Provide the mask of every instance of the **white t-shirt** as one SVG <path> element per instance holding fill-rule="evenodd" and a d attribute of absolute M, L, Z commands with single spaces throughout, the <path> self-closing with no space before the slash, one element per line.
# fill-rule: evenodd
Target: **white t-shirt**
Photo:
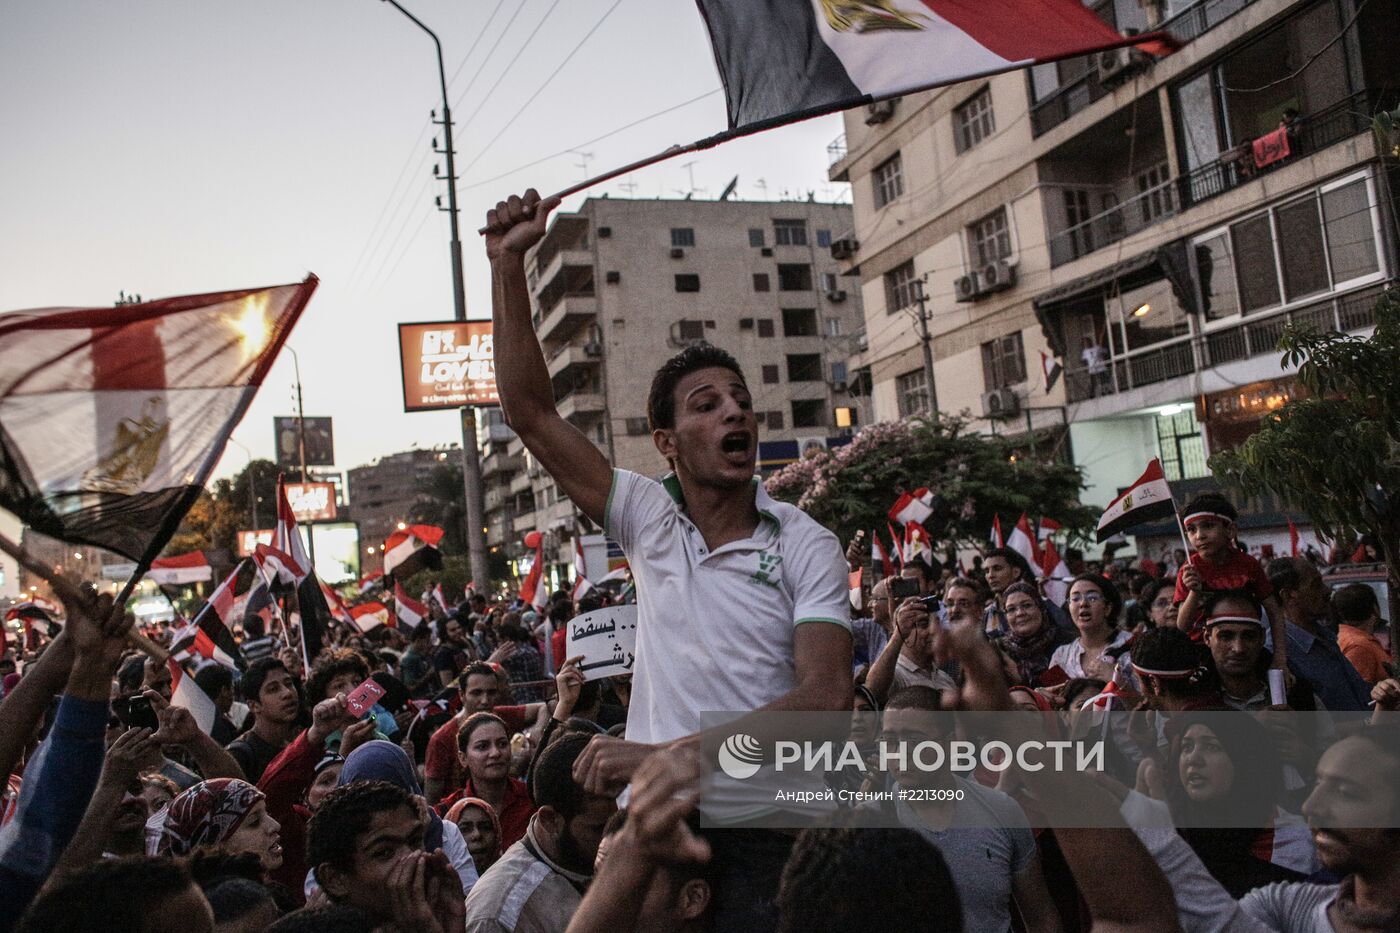
<path fill-rule="evenodd" d="M 824 622 L 850 629 L 846 562 L 837 537 L 793 505 L 774 501 L 756 478 L 753 495 L 761 518 L 751 537 L 710 550 L 683 508 L 679 483 L 673 473 L 659 482 L 625 470 L 615 470 L 606 510 L 606 530 L 626 552 L 638 593 L 638 629 L 633 684 L 625 737 L 634 742 L 655 743 L 675 740 L 716 723 L 702 721 L 702 712 L 750 712 L 790 692 L 796 685 L 794 630 L 799 623 Z"/>

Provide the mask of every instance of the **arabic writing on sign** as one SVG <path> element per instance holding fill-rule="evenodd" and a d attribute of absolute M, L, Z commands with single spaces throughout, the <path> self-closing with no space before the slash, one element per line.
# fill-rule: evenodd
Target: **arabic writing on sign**
<path fill-rule="evenodd" d="M 588 681 L 631 673 L 635 660 L 638 613 L 636 604 L 603 608 L 576 617 L 569 622 L 566 638 L 566 657 L 582 657 L 580 668 Z"/>

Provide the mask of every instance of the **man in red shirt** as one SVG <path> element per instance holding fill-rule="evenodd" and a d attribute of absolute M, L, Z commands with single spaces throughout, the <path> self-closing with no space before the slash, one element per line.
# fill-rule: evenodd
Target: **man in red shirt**
<path fill-rule="evenodd" d="M 457 733 L 463 721 L 474 713 L 482 711 L 492 712 L 503 720 L 511 732 L 527 732 L 536 741 L 549 716 L 548 704 L 540 702 L 517 706 L 496 706 L 501 687 L 495 669 L 485 662 L 472 662 L 458 678 L 461 712 L 434 731 L 429 741 L 424 761 L 425 793 L 429 805 L 435 805 L 450 792 L 462 788 L 466 776 L 458 758 Z"/>
<path fill-rule="evenodd" d="M 1202 637 L 1202 605 L 1205 594 L 1232 591 L 1246 593 L 1264 605 L 1268 615 L 1273 639 L 1273 668 L 1284 669 L 1286 646 L 1283 609 L 1274 594 L 1274 588 L 1259 561 L 1241 550 L 1236 542 L 1238 512 L 1224 496 L 1207 492 L 1188 503 L 1182 514 L 1182 522 L 1193 552 L 1178 571 L 1174 599 L 1178 607 L 1176 625 L 1198 640 Z"/>

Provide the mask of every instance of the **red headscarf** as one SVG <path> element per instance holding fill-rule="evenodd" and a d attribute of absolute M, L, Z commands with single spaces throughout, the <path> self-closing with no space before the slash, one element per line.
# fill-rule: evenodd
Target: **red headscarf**
<path fill-rule="evenodd" d="M 493 824 L 496 842 L 493 857 L 498 859 L 502 853 L 502 833 L 499 818 L 493 806 L 481 798 L 475 797 L 463 797 L 455 802 L 447 811 L 444 817 L 445 821 L 456 825 L 461 813 L 469 806 L 474 806 L 484 811 Z"/>

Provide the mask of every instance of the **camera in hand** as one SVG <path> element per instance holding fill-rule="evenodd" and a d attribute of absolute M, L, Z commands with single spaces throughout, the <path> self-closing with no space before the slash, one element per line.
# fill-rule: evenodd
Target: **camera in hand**
<path fill-rule="evenodd" d="M 916 579 L 901 577 L 896 577 L 889 580 L 888 591 L 889 595 L 892 599 L 899 600 L 920 595 L 919 583 Z"/>
<path fill-rule="evenodd" d="M 114 702 L 114 707 L 120 719 L 124 721 L 128 728 L 146 728 L 154 731 L 159 728 L 158 719 L 149 698 L 141 694 L 137 694 Z"/>

